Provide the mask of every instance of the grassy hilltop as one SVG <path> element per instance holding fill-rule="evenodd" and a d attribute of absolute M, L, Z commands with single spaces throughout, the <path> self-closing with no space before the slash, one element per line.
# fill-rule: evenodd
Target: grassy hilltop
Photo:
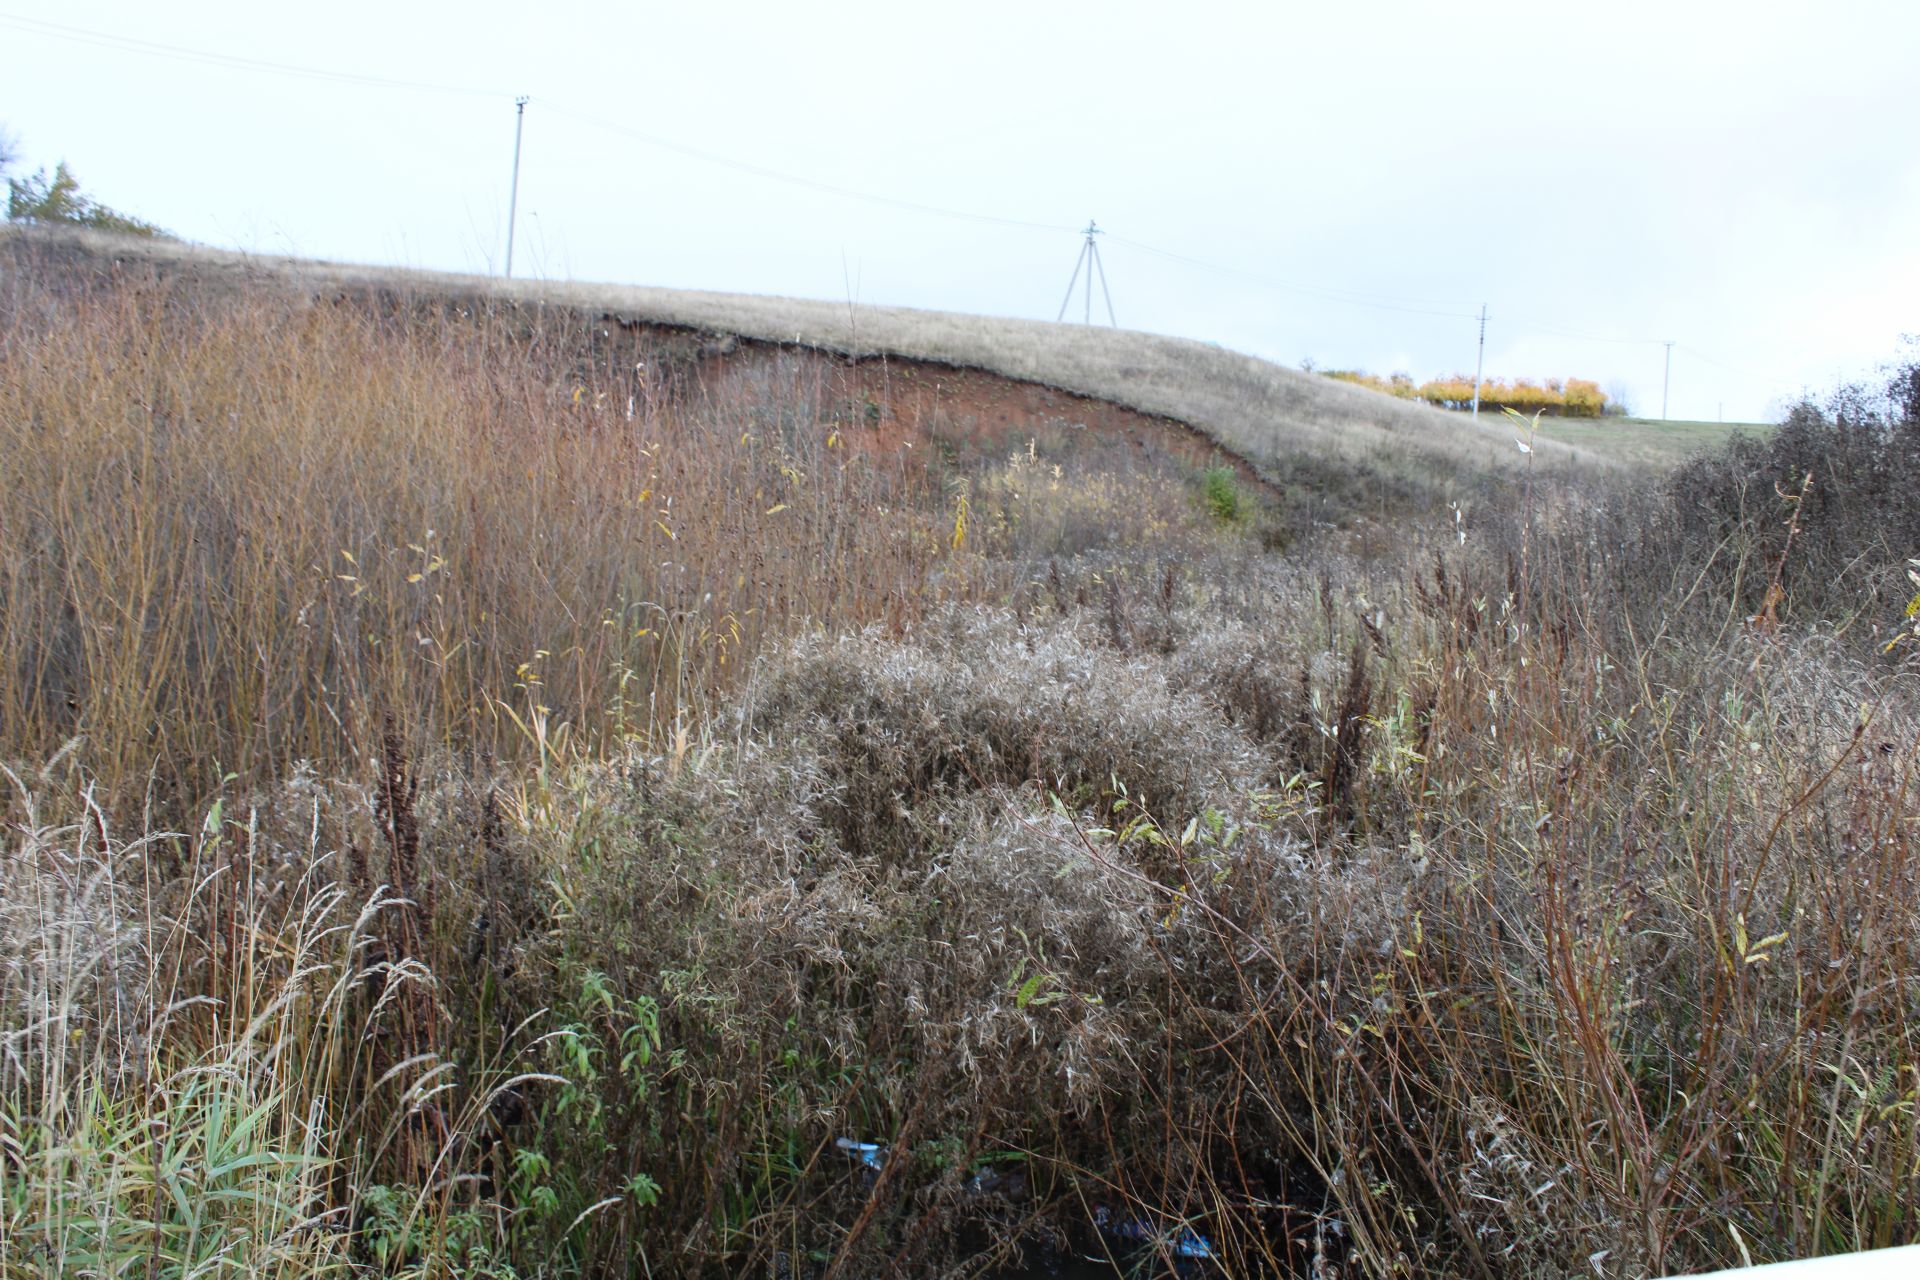
<path fill-rule="evenodd" d="M 1414 406 L 1200 345 L 1124 332 L 819 304 L 379 271 L 14 232 L 0 241 L 0 1273 L 439 1277 L 968 1275 L 1083 1256 L 1231 1275 L 1642 1276 L 1912 1241 L 1920 1155 L 1915 828 L 1920 741 L 1905 560 L 1920 538 L 1908 467 L 1920 417 L 1913 369 L 1668 471 Z"/>

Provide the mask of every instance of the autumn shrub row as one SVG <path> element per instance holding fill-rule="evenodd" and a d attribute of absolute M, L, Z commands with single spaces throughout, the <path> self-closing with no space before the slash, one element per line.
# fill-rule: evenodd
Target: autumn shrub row
<path fill-rule="evenodd" d="M 1525 414 L 1596 418 L 1608 412 L 1609 399 L 1595 382 L 1577 378 L 1536 381 L 1525 379 L 1487 379 L 1478 384 L 1479 404 L 1485 410 L 1511 409 Z M 1456 375 L 1415 384 L 1407 374 L 1394 374 L 1386 378 L 1358 371 L 1338 370 L 1326 372 L 1327 377 L 1405 399 L 1412 399 L 1454 410 L 1470 409 L 1475 401 L 1475 381 L 1470 377 Z"/>

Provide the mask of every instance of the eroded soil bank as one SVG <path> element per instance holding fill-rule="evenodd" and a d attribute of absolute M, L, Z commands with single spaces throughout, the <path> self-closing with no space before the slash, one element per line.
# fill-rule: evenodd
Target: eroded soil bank
<path fill-rule="evenodd" d="M 635 405 L 700 395 L 723 403 L 765 390 L 769 382 L 789 382 L 829 407 L 847 445 L 885 456 L 903 449 L 937 450 L 961 466 L 1029 448 L 1049 458 L 1081 460 L 1112 469 L 1169 469 L 1180 471 L 1230 466 L 1249 487 L 1272 492 L 1256 468 L 1197 429 L 1175 419 L 979 369 L 890 356 L 855 358 L 809 346 L 766 342 L 679 328 L 611 314 L 578 319 L 590 325 L 595 372 L 601 379 L 630 379 Z"/>

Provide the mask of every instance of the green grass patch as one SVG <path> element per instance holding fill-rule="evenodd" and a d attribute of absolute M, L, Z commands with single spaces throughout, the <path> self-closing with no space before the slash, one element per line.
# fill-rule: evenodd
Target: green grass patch
<path fill-rule="evenodd" d="M 1775 431 L 1772 423 L 1735 423 L 1637 418 L 1574 419 L 1543 417 L 1539 425 L 1539 436 L 1577 446 L 1601 456 L 1629 464 L 1658 467 L 1671 466 L 1697 454 L 1719 448 L 1736 434 L 1765 437 Z"/>

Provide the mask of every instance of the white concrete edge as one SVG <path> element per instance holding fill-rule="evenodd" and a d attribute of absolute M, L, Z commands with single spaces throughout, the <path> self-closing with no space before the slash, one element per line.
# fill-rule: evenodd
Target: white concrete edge
<path fill-rule="evenodd" d="M 1809 1280 L 1920 1280 L 1920 1244 L 1867 1252 L 1839 1255 L 1721 1271 L 1688 1277 L 1687 1280 Z"/>

